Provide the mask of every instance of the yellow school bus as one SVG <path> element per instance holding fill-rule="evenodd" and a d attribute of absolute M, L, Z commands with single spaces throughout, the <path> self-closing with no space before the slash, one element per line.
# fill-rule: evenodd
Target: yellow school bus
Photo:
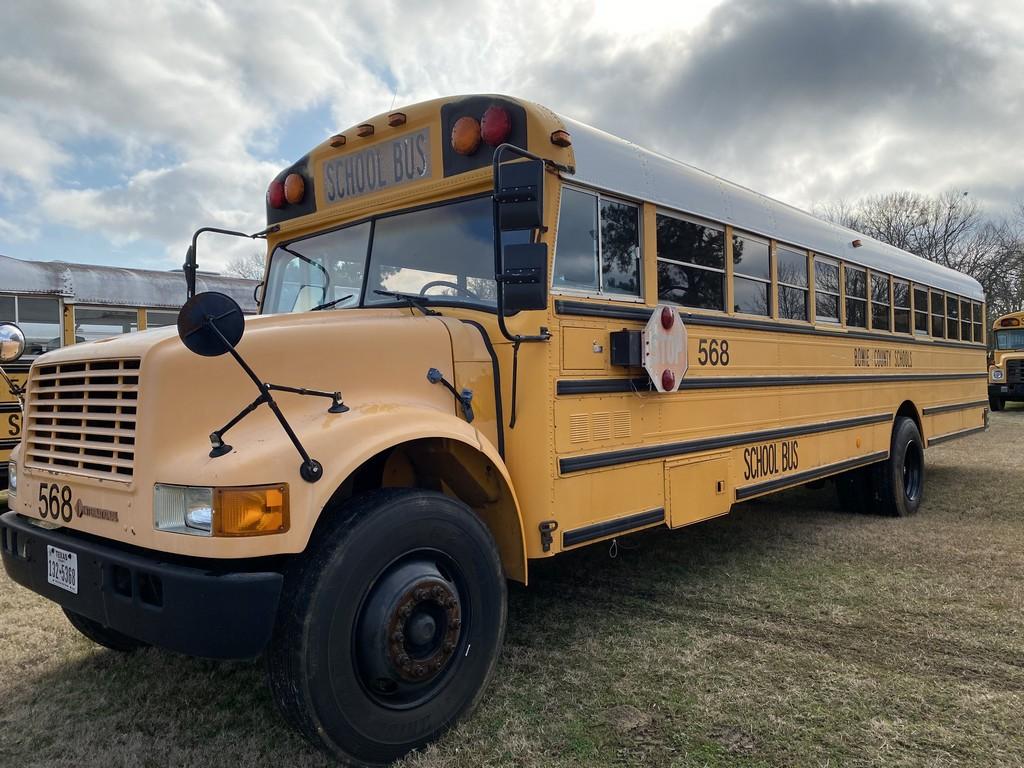
<path fill-rule="evenodd" d="M 173 325 L 185 296 L 181 275 L 170 272 L 62 262 L 28 261 L 0 255 L 0 322 L 17 323 L 26 335 L 26 347 L 23 358 L 5 367 L 13 383 L 23 384 L 31 363 L 37 356 L 66 345 L 91 341 L 125 333 Z M 22 417 L 18 402 L 4 382 L 0 381 L 0 490 L 6 487 L 10 451 L 20 440 Z M 250 313 L 255 312 L 254 281 L 216 275 L 204 274 L 199 278 L 205 288 L 229 293 Z"/>
<path fill-rule="evenodd" d="M 910 515 L 923 503 L 925 448 L 986 429 L 987 418 L 984 296 L 977 281 L 532 104 L 505 96 L 473 95 L 424 102 L 370 118 L 327 139 L 270 181 L 266 205 L 267 269 L 259 316 L 243 321 L 231 301 L 210 292 L 193 295 L 174 328 L 59 350 L 37 358 L 28 377 L 26 437 L 14 453 L 11 510 L 2 519 L 4 565 L 13 579 L 63 606 L 74 626 L 102 645 L 128 650 L 150 644 L 214 658 L 266 657 L 270 687 L 286 720 L 339 760 L 382 765 L 436 737 L 477 705 L 495 668 L 506 623 L 506 579 L 527 583 L 530 562 L 651 527 L 678 528 L 729 513 L 733 503 L 832 477 L 844 508 L 887 515 Z M 81 393 L 97 381 L 109 395 L 98 405 Z M 197 235 L 187 257 L 187 282 L 200 261 Z"/>
<path fill-rule="evenodd" d="M 990 340 L 989 373 L 989 405 L 992 411 L 1001 411 L 1007 401 L 1024 401 L 1024 310 L 1004 315 L 994 321 Z"/>

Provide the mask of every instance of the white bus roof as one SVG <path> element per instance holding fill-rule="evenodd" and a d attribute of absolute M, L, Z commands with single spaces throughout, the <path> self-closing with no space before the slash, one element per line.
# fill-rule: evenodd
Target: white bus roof
<path fill-rule="evenodd" d="M 659 154 L 570 118 L 559 116 L 571 136 L 576 165 L 575 174 L 565 179 L 638 200 L 649 201 L 667 208 L 736 227 L 742 230 L 922 284 L 980 301 L 985 300 L 981 285 L 971 277 L 835 224 L 671 158 Z M 853 247 L 853 240 L 861 240 L 861 247 Z"/>
<path fill-rule="evenodd" d="M 57 261 L 28 261 L 0 255 L 0 293 L 9 294 L 62 296 L 68 303 L 178 310 L 186 299 L 186 283 L 182 272 L 124 268 Z M 197 277 L 197 291 L 216 291 L 230 295 L 247 314 L 257 311 L 252 292 L 258 281 L 200 273 Z"/>

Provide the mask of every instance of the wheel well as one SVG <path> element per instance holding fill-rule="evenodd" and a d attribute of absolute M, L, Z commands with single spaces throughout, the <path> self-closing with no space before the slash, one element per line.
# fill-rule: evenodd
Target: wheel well
<path fill-rule="evenodd" d="M 404 487 L 433 490 L 459 500 L 477 513 L 489 528 L 498 547 L 506 577 L 525 583 L 527 570 L 521 522 L 513 495 L 501 471 L 486 455 L 461 441 L 444 438 L 424 438 L 403 443 L 381 451 L 356 468 L 333 494 L 320 515 L 311 537 L 317 536 L 319 529 L 329 521 L 336 521 L 336 515 L 344 513 L 346 502 L 354 496 L 379 488 Z"/>
<path fill-rule="evenodd" d="M 912 401 L 907 400 L 901 404 L 896 413 L 895 419 L 897 420 L 901 417 L 906 417 L 912 419 L 915 423 L 923 439 L 924 431 L 922 422 L 917 408 Z"/>

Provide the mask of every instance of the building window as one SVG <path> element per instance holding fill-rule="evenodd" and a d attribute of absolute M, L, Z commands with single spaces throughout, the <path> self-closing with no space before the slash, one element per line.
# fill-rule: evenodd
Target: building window
<path fill-rule="evenodd" d="M 840 272 L 838 263 L 826 260 L 822 257 L 815 255 L 814 260 L 815 294 L 815 320 L 839 323 L 839 302 Z"/>
<path fill-rule="evenodd" d="M 808 321 L 808 265 L 807 254 L 780 245 L 777 249 L 778 290 L 779 318 Z"/>
<path fill-rule="evenodd" d="M 971 305 L 968 300 L 962 299 L 960 302 L 961 326 L 961 339 L 965 341 L 972 341 L 972 322 Z"/>
<path fill-rule="evenodd" d="M 910 300 L 910 283 L 893 278 L 893 330 L 898 333 L 911 333 L 910 323 L 911 319 Z"/>
<path fill-rule="evenodd" d="M 641 292 L 639 207 L 633 204 L 609 199 L 597 194 L 569 188 L 563 188 L 554 267 L 553 287 L 639 297 Z"/>
<path fill-rule="evenodd" d="M 872 274 L 871 279 L 872 329 L 877 330 L 890 330 L 890 309 L 889 276 Z"/>
<path fill-rule="evenodd" d="M 30 358 L 58 348 L 62 345 L 62 322 L 60 304 L 58 298 L 16 296 L 0 296 L 0 320 L 15 322 L 20 326 L 26 337 L 25 355 Z"/>
<path fill-rule="evenodd" d="M 972 302 L 973 328 L 973 338 L 974 342 L 982 343 L 984 341 L 983 334 L 983 318 L 982 304 L 976 302 Z"/>
<path fill-rule="evenodd" d="M 926 288 L 915 284 L 913 287 L 914 311 L 914 328 L 916 334 L 927 335 L 929 327 L 928 314 L 928 293 Z"/>
<path fill-rule="evenodd" d="M 848 263 L 844 268 L 845 275 L 846 311 L 845 323 L 849 327 L 867 328 L 867 279 L 866 270 L 850 266 Z"/>
<path fill-rule="evenodd" d="M 89 342 L 133 332 L 138 330 L 138 314 L 136 310 L 125 310 L 109 308 L 99 308 L 93 309 L 76 307 L 74 312 L 75 326 L 75 343 Z"/>
<path fill-rule="evenodd" d="M 152 310 L 146 310 L 146 319 L 147 329 L 163 327 L 171 325 L 175 325 L 177 321 L 178 313 L 166 311 Z"/>
<path fill-rule="evenodd" d="M 944 295 L 940 292 L 931 290 L 932 336 L 939 338 L 944 338 L 945 334 Z"/>
<path fill-rule="evenodd" d="M 725 229 L 713 224 L 700 223 L 670 215 L 659 213 L 656 218 L 658 286 L 658 299 L 690 307 L 725 311 Z"/>
<path fill-rule="evenodd" d="M 946 300 L 947 334 L 947 339 L 959 339 L 959 320 L 958 301 L 956 297 L 951 295 L 947 295 Z"/>
<path fill-rule="evenodd" d="M 733 273 L 734 312 L 767 316 L 771 314 L 770 292 L 771 286 L 770 243 L 746 235 L 734 234 L 732 239 L 733 251 Z"/>

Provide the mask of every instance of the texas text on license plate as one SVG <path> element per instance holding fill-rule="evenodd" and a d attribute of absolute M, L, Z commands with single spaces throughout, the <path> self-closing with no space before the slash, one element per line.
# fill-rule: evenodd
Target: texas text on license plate
<path fill-rule="evenodd" d="M 77 554 L 63 550 L 53 546 L 47 545 L 47 581 L 51 584 L 78 595 L 78 573 Z"/>

